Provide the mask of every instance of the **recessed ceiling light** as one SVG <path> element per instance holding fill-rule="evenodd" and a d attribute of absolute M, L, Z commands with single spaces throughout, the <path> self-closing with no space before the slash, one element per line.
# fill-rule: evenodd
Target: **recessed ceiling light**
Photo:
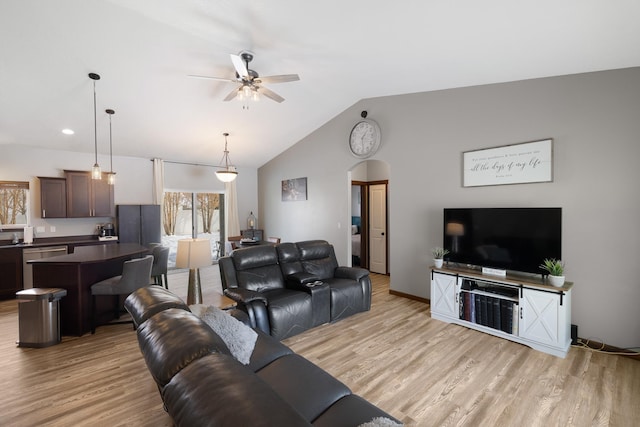
<path fill-rule="evenodd" d="M 75 132 L 71 129 L 64 129 L 63 128 L 62 133 L 68 135 L 73 135 Z"/>

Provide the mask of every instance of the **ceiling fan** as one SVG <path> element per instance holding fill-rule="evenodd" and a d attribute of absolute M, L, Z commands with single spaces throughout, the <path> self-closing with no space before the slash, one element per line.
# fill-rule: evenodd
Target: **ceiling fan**
<path fill-rule="evenodd" d="M 241 100 L 259 100 L 259 95 L 263 95 L 279 103 L 283 102 L 284 98 L 262 85 L 264 83 L 282 83 L 300 80 L 297 74 L 278 75 L 261 77 L 256 71 L 249 69 L 249 64 L 253 59 L 253 53 L 246 51 L 242 51 L 237 55 L 231 54 L 230 57 L 236 72 L 236 79 L 195 75 L 188 75 L 192 77 L 237 83 L 241 85 L 229 93 L 224 99 L 224 101 L 229 101 L 237 97 Z"/>

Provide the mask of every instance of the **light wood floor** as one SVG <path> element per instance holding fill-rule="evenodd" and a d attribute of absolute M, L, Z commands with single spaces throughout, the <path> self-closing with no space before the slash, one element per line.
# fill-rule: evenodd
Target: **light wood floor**
<path fill-rule="evenodd" d="M 637 426 L 640 422 L 640 361 L 619 356 L 607 355 L 573 347 L 566 359 L 559 359 L 516 344 L 459 326 L 446 324 L 429 318 L 429 305 L 388 294 L 388 277 L 374 275 L 373 309 L 331 325 L 325 325 L 284 341 L 290 347 L 339 378 L 355 392 L 412 426 Z M 164 413 L 158 392 L 139 351 L 135 334 L 130 325 L 100 326 L 94 336 L 64 337 L 61 344 L 44 349 L 16 348 L 18 330 L 17 301 L 0 302 L 0 385 L 0 425 L 5 426 L 171 426 L 171 419 Z M 204 297 L 220 288 L 219 276 L 216 266 L 203 270 Z M 184 298 L 186 294 L 186 273 L 169 275 L 170 288 Z"/>

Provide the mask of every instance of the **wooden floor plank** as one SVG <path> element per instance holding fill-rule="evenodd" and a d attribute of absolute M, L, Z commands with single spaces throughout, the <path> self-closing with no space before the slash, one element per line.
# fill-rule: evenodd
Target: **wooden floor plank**
<path fill-rule="evenodd" d="M 334 375 L 357 393 L 410 425 L 425 426 L 635 426 L 640 418 L 640 362 L 626 357 L 602 354 L 579 348 L 571 348 L 565 360 L 487 334 L 431 319 L 428 304 L 388 294 L 389 277 L 373 274 L 374 288 L 372 310 L 332 324 L 324 325 L 283 341 L 291 348 Z M 96 334 L 79 337 L 64 337 L 61 344 L 43 349 L 18 348 L 15 343 L 18 334 L 17 301 L 0 301 L 0 383 L 4 385 L 0 398 L 0 426 L 50 426 L 172 426 L 171 420 L 163 410 L 159 394 L 139 351 L 136 336 L 130 325 L 99 326 Z M 215 266 L 202 271 L 205 304 L 211 294 L 220 290 L 219 275 Z M 187 273 L 170 274 L 170 287 L 181 297 L 186 298 Z"/>

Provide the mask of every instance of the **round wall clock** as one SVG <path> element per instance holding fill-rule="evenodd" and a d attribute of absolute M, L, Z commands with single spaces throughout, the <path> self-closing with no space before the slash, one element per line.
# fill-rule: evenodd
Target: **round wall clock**
<path fill-rule="evenodd" d="M 358 158 L 366 158 L 372 156 L 379 149 L 381 138 L 380 128 L 375 121 L 367 119 L 362 119 L 356 123 L 351 131 L 349 139 L 349 149 L 354 156 Z"/>

